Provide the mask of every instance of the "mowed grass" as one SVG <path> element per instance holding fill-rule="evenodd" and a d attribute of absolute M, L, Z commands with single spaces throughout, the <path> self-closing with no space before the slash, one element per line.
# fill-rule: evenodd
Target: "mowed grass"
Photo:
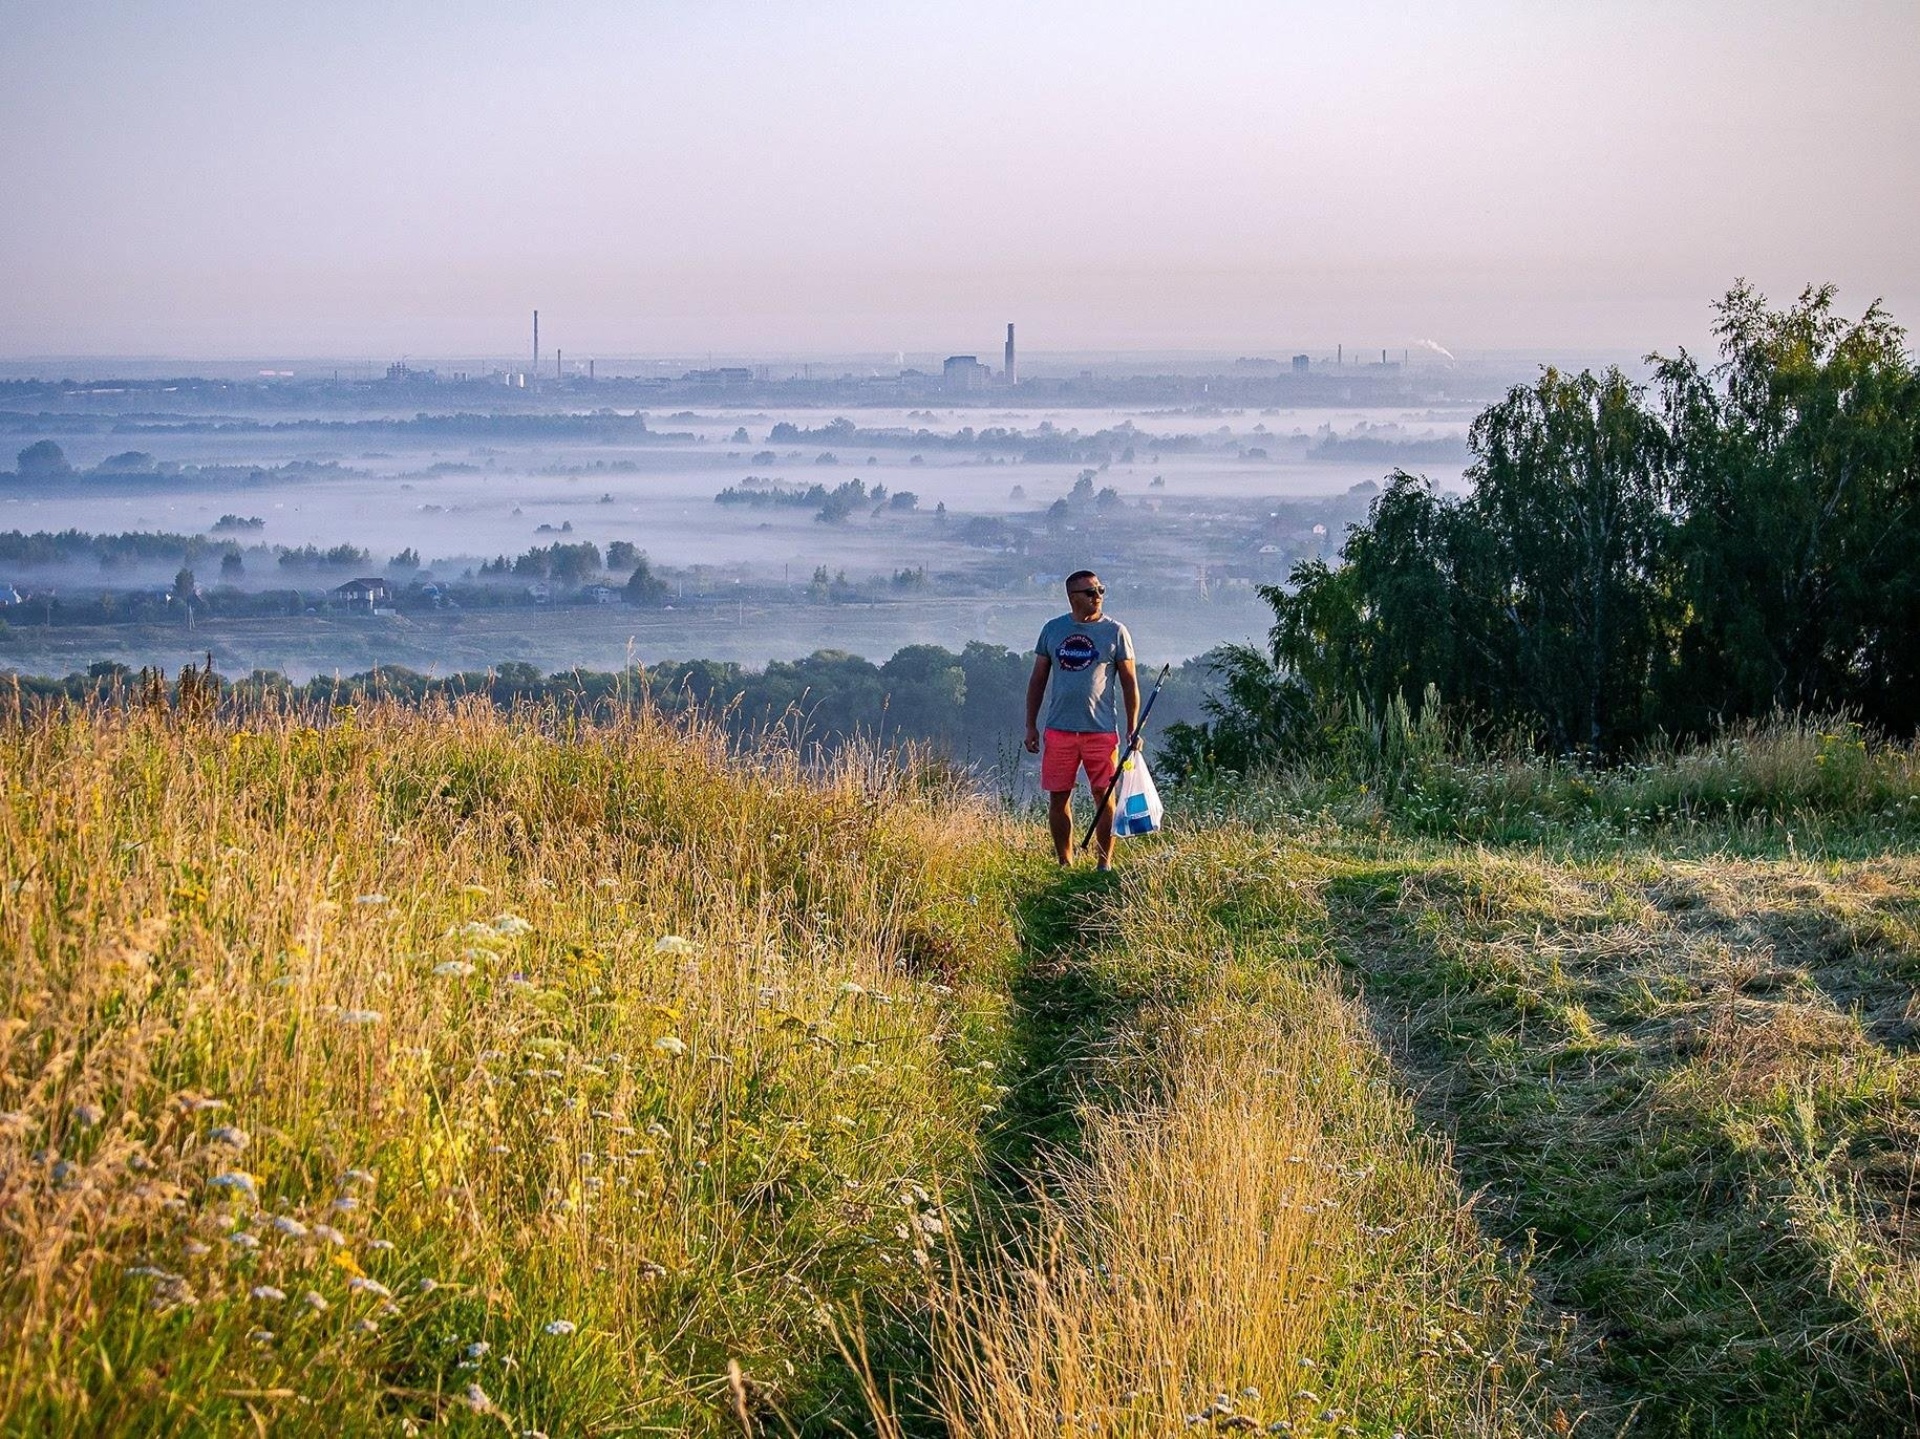
<path fill-rule="evenodd" d="M 1901 1433 L 1920 1423 L 1920 1250 L 1913 1212 L 1920 1161 L 1918 861 L 1893 855 L 1871 862 L 1669 858 L 1651 854 L 1575 862 L 1530 854 L 1456 852 L 1354 864 L 1334 887 L 1343 947 L 1430 1118 L 1456 1135 L 1464 1173 L 1486 1190 L 1479 1210 L 1495 1233 L 1538 1246 L 1536 1273 L 1552 1300 L 1580 1314 L 1601 1419 L 1634 1432 L 1759 1435 Z"/>
<path fill-rule="evenodd" d="M 714 1432 L 728 1422 L 727 1361 L 752 1374 L 755 1404 L 815 1422 L 859 1418 L 829 1327 L 853 1302 L 906 1304 L 925 1286 L 916 1252 L 949 1183 L 970 1173 L 997 1084 L 969 1055 L 990 1038 L 992 999 L 967 1001 L 1006 964 L 1012 943 L 995 821 L 970 801 L 883 766 L 804 776 L 788 752 L 736 760 L 715 737 L 641 716 L 599 729 L 551 715 L 336 713 L 325 726 L 270 712 L 217 723 L 160 707 L 124 715 L 73 711 L 0 728 L 0 1334 L 0 1424 L 13 1433 L 385 1432 L 437 1423 L 513 1433 Z"/>

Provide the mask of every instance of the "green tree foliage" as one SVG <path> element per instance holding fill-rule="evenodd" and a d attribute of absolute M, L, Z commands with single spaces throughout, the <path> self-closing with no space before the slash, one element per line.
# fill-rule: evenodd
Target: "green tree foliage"
<path fill-rule="evenodd" d="M 1876 303 L 1857 324 L 1834 314 L 1832 286 L 1810 288 L 1786 310 L 1769 310 L 1763 297 L 1742 283 L 1718 306 L 1722 363 L 1705 371 L 1687 354 L 1659 362 L 1659 374 L 1684 518 L 1678 549 L 1690 622 L 1682 653 L 1686 692 L 1675 700 L 1696 726 L 1716 715 L 1761 713 L 1773 708 L 1848 705 L 1903 731 L 1920 721 L 1920 380 L 1904 350 L 1904 334 Z"/>
<path fill-rule="evenodd" d="M 665 603 L 669 592 L 668 584 L 652 571 L 649 559 L 643 551 L 633 554 L 634 568 L 624 588 L 626 603 L 641 607 L 657 607 Z"/>
<path fill-rule="evenodd" d="M 22 479 L 39 479 L 65 477 L 72 474 L 72 468 L 59 445 L 51 440 L 41 440 L 22 449 L 17 456 L 17 471 Z"/>
<path fill-rule="evenodd" d="M 1470 431 L 1469 495 L 1445 498 L 1425 480 L 1397 471 L 1348 537 L 1339 566 L 1309 560 L 1294 569 L 1289 586 L 1261 590 L 1276 615 L 1267 650 L 1228 648 L 1211 657 L 1218 686 L 1208 727 L 1176 735 L 1177 768 L 1251 768 L 1360 730 L 1378 737 L 1413 722 L 1433 702 L 1483 734 L 1522 734 L 1555 751 L 1605 757 L 1656 734 L 1693 735 L 1780 709 L 1850 709 L 1868 722 L 1905 732 L 1920 726 L 1920 382 L 1898 329 L 1876 303 L 1857 324 L 1834 315 L 1832 287 L 1813 288 L 1779 311 L 1742 283 L 1717 306 L 1721 363 L 1704 369 L 1688 354 L 1656 362 L 1651 392 L 1618 373 L 1566 375 L 1551 369 L 1480 414 Z"/>

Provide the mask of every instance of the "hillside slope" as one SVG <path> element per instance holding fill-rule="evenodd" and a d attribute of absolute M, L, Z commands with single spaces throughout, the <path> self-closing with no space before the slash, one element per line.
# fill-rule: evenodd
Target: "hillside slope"
<path fill-rule="evenodd" d="M 826 773 L 645 712 L 601 725 L 548 710 L 214 712 L 194 692 L 130 708 L 0 717 L 0 1423 L 7 1433 L 623 1433 L 1130 1434 L 1878 1433 L 1912 1421 L 1912 863 L 1672 857 L 1640 843 L 1585 857 L 1415 839 L 1336 817 L 1205 818 L 1126 847 L 1117 877 L 1054 870 L 1040 840 L 936 772 L 846 758 Z"/>

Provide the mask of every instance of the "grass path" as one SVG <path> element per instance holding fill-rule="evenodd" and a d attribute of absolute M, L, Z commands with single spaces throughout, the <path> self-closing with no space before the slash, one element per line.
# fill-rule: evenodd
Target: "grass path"
<path fill-rule="evenodd" d="M 1549 1429 L 1557 1404 L 1542 1379 L 1554 1341 L 1528 1322 L 1526 1276 L 1473 1222 L 1444 1152 L 1422 1136 L 1365 1022 L 1327 961 L 1321 869 L 1313 857 L 1246 833 L 1214 833 L 1140 846 L 1117 876 L 1052 875 L 1028 885 L 1018 906 L 1023 957 L 1011 983 L 1006 1099 L 988 1143 L 988 1223 L 935 1310 L 931 1370 L 940 1426 L 956 1439 L 1069 1434 L 1159 1435 L 1190 1426 L 1300 1434 L 1511 1434 Z"/>
<path fill-rule="evenodd" d="M 1910 1222 L 1920 1061 L 1913 1050 L 1913 868 L 1897 861 L 1862 866 L 1625 860 L 1586 865 L 1461 852 L 1355 865 L 1329 891 L 1342 960 L 1361 981 L 1424 1118 L 1454 1137 L 1463 1176 L 1486 1196 L 1479 1212 L 1509 1244 L 1534 1244 L 1543 1288 L 1583 1316 L 1601 1431 L 1735 1435 L 1891 1433 L 1915 1426 L 1915 1266 Z"/>

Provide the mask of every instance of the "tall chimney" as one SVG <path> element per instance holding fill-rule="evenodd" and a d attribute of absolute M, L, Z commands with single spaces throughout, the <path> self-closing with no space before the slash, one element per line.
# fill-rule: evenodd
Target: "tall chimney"
<path fill-rule="evenodd" d="M 532 313 L 532 372 L 538 374 L 540 348 L 539 341 L 539 313 L 536 308 Z"/>
<path fill-rule="evenodd" d="M 1004 381 L 1010 387 L 1017 384 L 1017 377 L 1015 343 L 1015 328 L 1013 322 L 1008 322 L 1004 356 Z"/>

